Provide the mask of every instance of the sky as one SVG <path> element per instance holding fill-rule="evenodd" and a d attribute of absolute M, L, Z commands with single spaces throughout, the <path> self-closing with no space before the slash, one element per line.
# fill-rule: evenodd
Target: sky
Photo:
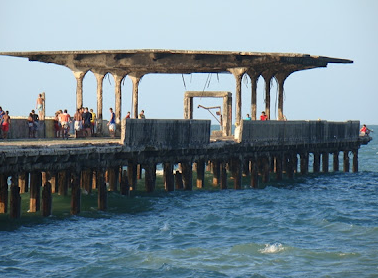
<path fill-rule="evenodd" d="M 170 0 L 147 0 L 143 1 L 115 0 L 100 1 L 74 0 L 57 1 L 51 0 L 0 0 L 0 52 L 37 51 L 150 49 L 206 50 L 293 53 L 300 53 L 354 60 L 354 64 L 329 64 L 327 68 L 312 69 L 293 73 L 286 79 L 285 86 L 284 113 L 288 120 L 315 120 L 319 119 L 333 121 L 360 120 L 362 124 L 378 124 L 377 113 L 378 93 L 377 85 L 374 81 L 377 77 L 378 51 L 378 1 L 374 0 L 296 0 L 273 0 L 269 1 L 241 0 L 192 0 L 188 1 Z M 51 117 L 58 109 L 66 109 L 73 114 L 76 106 L 76 80 L 70 70 L 62 66 L 29 61 L 25 58 L 0 56 L 0 106 L 5 110 L 9 110 L 11 116 L 26 116 L 34 108 L 39 93 L 46 92 L 46 114 Z M 210 75 L 201 73 L 188 75 L 168 74 L 151 74 L 144 76 L 139 85 L 139 108 L 144 110 L 147 118 L 182 119 L 184 91 L 226 91 L 235 92 L 235 78 L 230 74 Z M 90 71 L 84 78 L 83 97 L 84 105 L 96 111 L 96 79 Z M 114 107 L 114 81 L 111 75 L 104 79 L 104 120 L 109 118 L 108 108 Z M 122 87 L 122 115 L 131 110 L 132 84 L 130 78 L 125 78 Z M 251 90 L 249 77 L 244 77 L 242 85 L 242 117 L 250 112 Z M 264 80 L 260 77 L 257 86 L 257 112 L 264 110 Z M 277 118 L 277 86 L 274 80 L 271 93 L 271 119 Z M 217 106 L 223 104 L 221 99 L 203 99 L 194 100 L 194 105 Z M 194 108 L 194 119 L 213 119 L 206 110 Z"/>

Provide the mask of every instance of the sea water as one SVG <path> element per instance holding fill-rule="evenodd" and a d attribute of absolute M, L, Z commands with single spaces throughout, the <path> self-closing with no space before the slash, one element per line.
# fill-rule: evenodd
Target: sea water
<path fill-rule="evenodd" d="M 160 191 L 151 194 L 141 193 L 128 198 L 115 193 L 109 193 L 109 209 L 105 213 L 96 209 L 96 193 L 84 195 L 81 215 L 69 216 L 69 197 L 54 197 L 54 215 L 46 218 L 28 214 L 24 207 L 21 220 L 11 220 L 6 216 L 0 217 L 0 277 L 344 277 L 378 277 L 378 137 L 359 150 L 359 173 L 345 173 L 311 174 L 280 182 L 271 181 L 264 189 L 256 190 L 249 188 L 249 178 L 243 179 L 243 190 L 214 190 L 210 184 L 211 176 L 207 182 L 207 188 L 190 192 L 180 191 L 167 193 Z M 22 195 L 23 199 L 27 200 L 27 195 Z"/>

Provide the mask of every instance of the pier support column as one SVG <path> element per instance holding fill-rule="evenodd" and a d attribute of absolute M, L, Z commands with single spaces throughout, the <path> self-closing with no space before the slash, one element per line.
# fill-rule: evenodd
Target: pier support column
<path fill-rule="evenodd" d="M 344 172 L 349 172 L 350 168 L 349 153 L 349 151 L 344 151 L 343 154 L 343 168 Z"/>
<path fill-rule="evenodd" d="M 51 187 L 52 194 L 58 192 L 58 172 L 54 171 L 50 171 L 52 172 L 49 172 Z"/>
<path fill-rule="evenodd" d="M 107 210 L 107 196 L 108 192 L 107 191 L 107 187 L 105 181 L 104 173 L 104 169 L 99 168 L 99 169 L 96 170 L 97 174 L 97 178 L 98 196 L 98 210 L 105 211 Z"/>
<path fill-rule="evenodd" d="M 41 172 L 32 172 L 30 175 L 30 205 L 29 212 L 36 212 L 40 210 L 40 192 L 42 177 Z"/>
<path fill-rule="evenodd" d="M 27 192 L 28 192 L 29 182 L 29 173 L 23 172 L 19 174 L 19 177 L 18 184 L 20 188 L 20 192 L 21 194 Z"/>
<path fill-rule="evenodd" d="M 264 183 L 268 183 L 270 180 L 270 161 L 269 157 L 262 157 L 261 161 L 262 163 L 262 182 Z"/>
<path fill-rule="evenodd" d="M 175 184 L 175 188 L 176 190 L 180 190 L 183 189 L 184 185 L 183 187 L 183 182 L 182 173 L 181 173 L 177 170 L 175 173 L 174 178 Z"/>
<path fill-rule="evenodd" d="M 43 184 L 42 195 L 42 215 L 45 217 L 52 215 L 52 187 L 50 182 L 48 181 L 47 181 Z"/>
<path fill-rule="evenodd" d="M 252 70 L 248 70 L 247 74 L 248 74 L 251 80 L 251 118 L 252 120 L 256 120 L 257 118 L 257 82 L 260 75 L 260 74 Z"/>
<path fill-rule="evenodd" d="M 258 163 L 256 158 L 253 158 L 251 161 L 251 187 L 255 189 L 259 188 L 259 184 L 258 173 L 259 172 L 258 167 Z"/>
<path fill-rule="evenodd" d="M 247 68 L 234 68 L 227 70 L 230 72 L 234 75 L 236 81 L 235 100 L 236 107 L 235 112 L 235 123 L 240 123 L 241 119 L 241 109 L 242 105 L 241 90 L 241 86 L 242 78 L 244 74 L 247 70 Z"/>
<path fill-rule="evenodd" d="M 86 169 L 81 171 L 81 188 L 82 188 L 89 194 L 91 193 L 92 189 L 92 171 L 90 169 Z"/>
<path fill-rule="evenodd" d="M 275 163 L 276 179 L 277 181 L 281 181 L 283 177 L 282 170 L 282 155 L 276 155 L 275 159 Z"/>
<path fill-rule="evenodd" d="M 80 172 L 74 172 L 72 176 L 73 178 L 71 186 L 72 186 L 71 193 L 71 209 L 70 211 L 71 215 L 76 215 L 80 213 L 81 209 L 81 197 L 80 178 Z"/>
<path fill-rule="evenodd" d="M 243 162 L 242 168 L 243 167 L 242 171 L 242 175 L 245 176 L 249 176 L 250 172 L 250 160 L 248 159 L 244 159 Z"/>
<path fill-rule="evenodd" d="M 83 107 L 83 80 L 86 74 L 86 71 L 74 71 L 73 73 L 75 77 L 77 82 L 76 93 L 76 110 L 82 107 Z"/>
<path fill-rule="evenodd" d="M 301 153 L 300 156 L 300 170 L 302 175 L 304 175 L 308 174 L 308 171 L 309 157 L 308 153 Z M 293 164 L 293 157 L 291 154 L 291 158 L 292 162 L 291 164 Z"/>
<path fill-rule="evenodd" d="M 20 218 L 21 214 L 21 204 L 20 189 L 18 185 L 18 176 L 17 174 L 13 174 L 12 176 L 10 190 L 10 218 L 15 219 L 16 219 Z"/>
<path fill-rule="evenodd" d="M 118 191 L 118 181 L 119 171 L 119 167 L 111 167 L 110 169 L 109 167 L 107 171 L 108 173 L 109 191 Z"/>
<path fill-rule="evenodd" d="M 197 183 L 196 181 L 197 188 L 204 188 L 205 186 L 205 160 L 201 159 L 197 161 Z"/>
<path fill-rule="evenodd" d="M 115 85 L 115 117 L 116 127 L 116 131 L 120 131 L 121 129 L 121 112 L 122 100 L 121 83 L 124 76 L 123 74 L 119 73 L 115 73 L 113 74 Z"/>
<path fill-rule="evenodd" d="M 219 160 L 214 160 L 212 161 L 213 169 L 213 186 L 218 186 L 220 183 L 220 164 L 221 164 Z"/>
<path fill-rule="evenodd" d="M 183 162 L 181 163 L 182 171 L 182 177 L 184 188 L 184 190 L 192 190 L 192 163 L 190 162 Z"/>
<path fill-rule="evenodd" d="M 66 170 L 58 173 L 58 195 L 65 196 L 69 195 L 68 194 L 68 187 L 70 182 L 71 176 L 70 178 L 71 174 L 70 171 Z"/>
<path fill-rule="evenodd" d="M 139 164 L 137 164 L 137 180 L 141 180 L 142 178 L 142 166 Z"/>
<path fill-rule="evenodd" d="M 339 152 L 337 151 L 333 153 L 333 171 L 335 172 L 339 171 Z"/>
<path fill-rule="evenodd" d="M 322 153 L 322 170 L 324 173 L 328 173 L 329 171 L 329 154 L 327 151 L 326 153 Z"/>
<path fill-rule="evenodd" d="M 149 164 L 144 167 L 145 171 L 145 188 L 147 192 L 152 192 L 155 190 L 156 180 L 156 164 Z"/>
<path fill-rule="evenodd" d="M 103 109 L 103 80 L 105 76 L 105 73 L 93 72 L 96 78 L 97 84 L 97 116 L 96 114 L 97 120 L 97 133 L 102 134 L 102 129 Z"/>
<path fill-rule="evenodd" d="M 293 179 L 294 177 L 294 169 L 293 164 L 294 158 L 294 154 L 289 153 L 285 155 L 286 165 L 286 174 L 289 179 Z"/>
<path fill-rule="evenodd" d="M 234 180 L 234 189 L 238 190 L 241 189 L 242 183 L 242 162 L 240 158 L 232 158 L 230 162 L 231 162 L 231 170 L 232 176 Z"/>
<path fill-rule="evenodd" d="M 220 165 L 220 189 L 227 189 L 228 185 L 227 187 L 227 171 L 226 167 L 227 163 L 223 161 L 222 161 Z"/>
<path fill-rule="evenodd" d="M 0 214 L 7 213 L 8 209 L 8 184 L 7 182 L 8 176 L 4 174 L 0 174 Z"/>
<path fill-rule="evenodd" d="M 314 152 L 313 155 L 314 156 L 313 163 L 313 173 L 319 173 L 320 169 L 320 153 L 316 152 Z"/>
<path fill-rule="evenodd" d="M 128 181 L 130 186 L 130 190 L 136 190 L 137 182 L 137 164 L 131 161 L 129 161 L 127 167 Z"/>
<path fill-rule="evenodd" d="M 265 111 L 266 115 L 270 121 L 270 99 L 271 81 L 272 77 L 273 79 L 274 73 L 275 72 L 270 71 L 266 71 L 262 73 L 265 83 Z"/>
<path fill-rule="evenodd" d="M 275 75 L 278 83 L 278 120 L 284 120 L 283 107 L 284 89 L 284 83 L 286 79 L 291 73 L 292 72 L 280 72 Z"/>
<path fill-rule="evenodd" d="M 125 170 L 122 171 L 122 176 L 120 184 L 120 193 L 121 195 L 125 195 L 129 196 L 130 194 L 130 189 L 127 176 L 127 171 Z M 121 170 L 120 171 L 121 173 Z"/>
<path fill-rule="evenodd" d="M 173 169 L 173 165 L 170 163 L 168 162 L 163 164 L 163 175 L 165 187 L 166 192 L 167 191 L 174 191 L 174 180 Z M 198 185 L 198 182 L 197 183 Z"/>
<path fill-rule="evenodd" d="M 357 173 L 358 171 L 358 150 L 356 149 L 357 150 L 353 150 L 353 162 L 352 169 L 353 173 Z"/>
<path fill-rule="evenodd" d="M 133 85 L 132 100 L 133 109 L 132 112 L 132 118 L 138 119 L 138 93 L 139 83 L 141 79 L 143 76 L 143 74 L 133 72 L 128 75 L 131 80 Z"/>

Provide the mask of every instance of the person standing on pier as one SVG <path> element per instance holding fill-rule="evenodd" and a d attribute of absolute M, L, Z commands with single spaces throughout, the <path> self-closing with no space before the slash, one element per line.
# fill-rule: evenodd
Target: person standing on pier
<path fill-rule="evenodd" d="M 145 119 L 145 117 L 144 110 L 141 110 L 141 112 L 138 117 L 140 119 Z"/>
<path fill-rule="evenodd" d="M 109 132 L 111 137 L 115 137 L 116 126 L 115 121 L 115 113 L 114 113 L 112 108 L 109 109 L 111 115 L 110 119 L 107 125 L 109 126 Z"/>
<path fill-rule="evenodd" d="M 28 124 L 29 134 L 29 138 L 33 138 L 34 136 L 34 122 L 32 113 L 30 113 L 28 117 Z"/>
<path fill-rule="evenodd" d="M 39 119 L 44 120 L 43 109 L 44 111 L 44 103 L 45 101 L 42 95 L 43 94 L 39 94 L 38 99 L 37 97 L 36 107 L 37 111 L 38 109 Z"/>
<path fill-rule="evenodd" d="M 5 114 L 5 113 L 2 109 L 2 107 L 0 107 L 0 140 L 2 137 L 2 130 L 1 126 L 2 128 L 3 117 Z"/>
<path fill-rule="evenodd" d="M 80 109 L 77 109 L 76 113 L 74 115 L 74 125 L 75 133 L 75 137 L 78 137 L 78 135 L 82 129 L 82 124 L 83 120 L 82 115 L 80 112 Z"/>
<path fill-rule="evenodd" d="M 91 120 L 92 116 L 90 112 L 88 111 L 88 107 L 85 107 L 84 109 L 83 118 L 84 134 L 85 132 L 84 136 L 86 137 L 91 135 Z"/>
<path fill-rule="evenodd" d="M 260 116 L 260 120 L 265 121 L 269 120 L 268 119 L 267 115 L 266 115 L 265 111 L 260 112 L 262 113 Z"/>
<path fill-rule="evenodd" d="M 93 109 L 90 109 L 91 117 L 91 132 L 92 136 L 94 136 L 95 130 L 96 119 L 96 115 L 93 111 Z"/>
<path fill-rule="evenodd" d="M 126 119 L 130 118 L 131 114 L 130 111 L 128 111 L 126 117 Z"/>
<path fill-rule="evenodd" d="M 3 114 L 3 119 L 1 127 L 2 129 L 3 135 L 3 139 L 7 139 L 9 130 L 10 129 L 11 119 L 10 121 L 9 111 L 6 111 L 4 115 Z"/>
<path fill-rule="evenodd" d="M 251 120 L 251 118 L 249 114 L 247 114 L 246 117 L 245 121 L 246 120 Z"/>
<path fill-rule="evenodd" d="M 34 126 L 33 131 L 33 137 L 36 138 L 37 138 L 38 131 L 39 127 L 39 118 L 37 114 L 36 115 L 35 110 L 32 110 L 31 112 L 33 119 Z"/>

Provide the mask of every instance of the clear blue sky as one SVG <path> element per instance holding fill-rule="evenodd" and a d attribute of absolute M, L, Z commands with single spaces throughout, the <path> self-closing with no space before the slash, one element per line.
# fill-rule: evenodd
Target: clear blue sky
<path fill-rule="evenodd" d="M 175 0 L 146 1 L 110 0 L 103 1 L 69 0 L 60 1 L 46 0 L 0 0 L 0 51 L 88 50 L 117 49 L 174 49 L 301 53 L 351 59 L 355 64 L 337 64 L 322 68 L 293 73 L 285 82 L 285 94 L 284 113 L 288 119 L 323 119 L 341 121 L 353 119 L 369 124 L 377 124 L 377 97 L 378 31 L 378 0 L 351 0 L 286 1 L 276 0 L 268 1 L 240 0 L 230 1 L 218 0 L 214 1 L 202 0 L 181 1 Z M 52 115 L 56 110 L 66 108 L 74 114 L 76 81 L 70 70 L 64 67 L 36 62 L 30 62 L 26 59 L 0 56 L 0 106 L 9 111 L 11 116 L 25 116 L 34 108 L 38 93 L 45 91 L 47 115 Z M 148 118 L 183 118 L 183 95 L 185 90 L 204 90 L 207 74 L 185 75 L 186 89 L 184 87 L 181 75 L 145 75 L 140 84 L 139 109 L 144 109 Z M 84 79 L 84 105 L 96 109 L 96 80 L 90 72 Z M 208 90 L 235 91 L 235 81 L 232 75 L 222 74 L 218 78 L 213 75 Z M 114 107 L 114 83 L 111 77 L 104 81 L 104 118 L 108 118 L 108 107 Z M 131 109 L 131 81 L 127 77 L 122 88 L 122 115 Z M 245 78 L 242 88 L 242 116 L 250 112 L 250 83 Z M 258 83 L 258 111 L 264 110 L 263 97 L 264 83 L 261 78 Z M 277 87 L 274 81 L 271 98 L 272 117 L 275 118 Z M 206 106 L 221 105 L 221 100 L 200 99 L 194 103 Z M 207 112 L 196 109 L 194 113 L 195 118 L 211 118 Z"/>

